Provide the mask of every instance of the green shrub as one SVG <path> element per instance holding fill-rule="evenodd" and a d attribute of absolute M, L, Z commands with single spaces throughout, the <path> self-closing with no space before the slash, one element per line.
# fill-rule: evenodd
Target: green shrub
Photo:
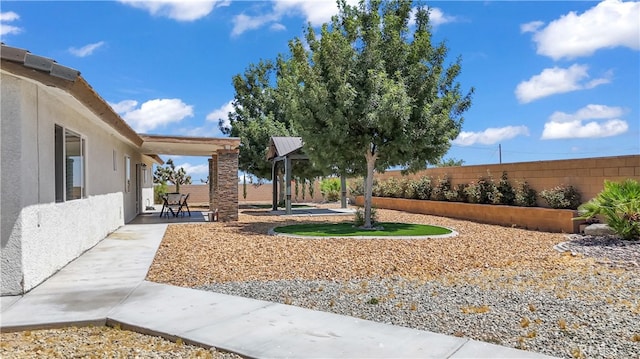
<path fill-rule="evenodd" d="M 640 183 L 632 179 L 628 179 L 622 182 L 617 182 L 605 181 L 603 190 L 593 199 L 578 208 L 581 219 L 590 219 L 599 215 L 603 217 L 609 226 L 611 228 L 624 239 L 633 240 L 640 240 Z"/>
<path fill-rule="evenodd" d="M 375 178 L 372 185 L 372 196 L 379 197 L 383 197 L 383 186 L 382 182 L 378 181 Z"/>
<path fill-rule="evenodd" d="M 529 185 L 526 181 L 518 182 L 515 193 L 515 205 L 525 207 L 535 207 L 537 202 L 537 192 L 532 188 Z"/>
<path fill-rule="evenodd" d="M 354 224 L 355 227 L 362 227 L 365 223 L 365 216 L 364 209 L 363 207 L 359 207 L 356 211 L 355 213 Z M 374 225 L 377 223 L 377 213 L 376 208 L 372 207 L 371 210 L 371 224 Z"/>
<path fill-rule="evenodd" d="M 495 201 L 499 202 L 500 195 L 496 187 L 491 178 L 487 179 L 481 177 L 477 182 L 473 182 L 465 188 L 465 193 L 469 202 L 472 203 L 485 204 L 496 203 Z"/>
<path fill-rule="evenodd" d="M 581 196 L 579 192 L 572 186 L 559 185 L 551 189 L 541 191 L 540 195 L 548 204 L 551 208 L 558 209 L 577 209 L 581 202 Z"/>
<path fill-rule="evenodd" d="M 515 192 L 513 188 L 508 179 L 506 171 L 504 171 L 499 182 L 495 189 L 493 200 L 493 204 L 512 205 L 515 203 Z"/>
<path fill-rule="evenodd" d="M 402 187 L 400 181 L 393 177 L 392 177 L 384 181 L 382 188 L 383 190 L 383 196 L 385 197 L 398 198 L 402 198 Z"/>
<path fill-rule="evenodd" d="M 407 178 L 403 178 L 400 183 L 402 190 L 402 198 L 407 199 L 411 199 L 415 198 L 415 188 L 413 185 L 413 180 Z"/>
<path fill-rule="evenodd" d="M 424 200 L 430 200 L 432 193 L 432 182 L 431 178 L 427 176 L 423 176 L 418 180 L 413 183 L 414 189 L 414 198 Z"/>
<path fill-rule="evenodd" d="M 453 188 L 445 193 L 445 198 L 446 196 L 447 201 L 454 202 L 467 202 L 466 187 L 469 185 L 465 184 L 458 184 Z"/>
<path fill-rule="evenodd" d="M 339 200 L 341 187 L 340 180 L 341 179 L 333 177 L 331 178 L 326 178 L 321 181 L 320 186 L 320 190 L 323 197 L 326 201 L 330 202 L 334 202 Z"/>
<path fill-rule="evenodd" d="M 446 193 L 451 190 L 451 185 L 450 181 L 448 177 L 439 178 L 436 186 L 432 190 L 431 196 L 431 200 L 442 201 L 447 201 Z"/>
<path fill-rule="evenodd" d="M 158 204 L 162 204 L 164 202 L 163 201 L 162 197 L 167 193 L 168 189 L 167 184 L 163 182 L 159 183 L 154 185 L 154 203 Z"/>
<path fill-rule="evenodd" d="M 352 196 L 360 196 L 364 195 L 364 179 L 362 178 L 357 178 L 359 179 L 354 179 L 350 180 L 348 184 L 349 192 Z"/>

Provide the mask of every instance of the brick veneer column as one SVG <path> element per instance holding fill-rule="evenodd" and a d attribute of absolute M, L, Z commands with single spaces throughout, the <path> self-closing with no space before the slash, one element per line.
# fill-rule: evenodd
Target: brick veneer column
<path fill-rule="evenodd" d="M 217 206 L 219 213 L 219 221 L 238 221 L 238 150 L 217 150 L 217 180 L 215 194 Z"/>
<path fill-rule="evenodd" d="M 213 154 L 209 161 L 209 180 L 208 184 L 209 188 L 209 210 L 213 212 L 218 208 L 217 197 L 216 191 L 217 191 L 218 166 L 218 158 L 217 154 Z"/>

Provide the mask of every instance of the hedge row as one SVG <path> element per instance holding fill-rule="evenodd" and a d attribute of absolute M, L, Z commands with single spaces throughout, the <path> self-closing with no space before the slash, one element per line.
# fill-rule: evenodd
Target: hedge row
<path fill-rule="evenodd" d="M 509 180 L 506 172 L 503 172 L 501 178 L 496 182 L 490 174 L 473 182 L 465 184 L 452 185 L 448 177 L 434 179 L 428 176 L 424 176 L 418 179 L 400 179 L 392 178 L 382 181 L 374 181 L 372 196 L 383 197 L 413 199 L 500 205 L 511 205 L 527 207 L 532 207 L 536 206 L 538 196 L 545 200 L 549 207 L 559 209 L 577 209 L 581 202 L 581 194 L 572 186 L 561 185 L 550 189 L 543 190 L 539 194 L 524 181 L 517 181 L 513 185 Z M 350 181 L 350 191 L 352 195 L 362 195 L 364 191 L 364 184 L 362 178 Z"/>

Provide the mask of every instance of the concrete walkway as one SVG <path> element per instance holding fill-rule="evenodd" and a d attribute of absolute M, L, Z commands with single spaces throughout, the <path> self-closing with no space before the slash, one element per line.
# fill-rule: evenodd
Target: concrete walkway
<path fill-rule="evenodd" d="M 174 339 L 181 338 L 186 342 L 209 346 L 255 358 L 499 358 L 549 358 L 545 355 L 503 347 L 482 342 L 396 326 L 281 304 L 149 282 L 144 280 L 168 223 L 125 225 L 23 297 L 2 297 L 1 306 L 0 329 L 6 331 L 91 324 L 99 325 L 120 323 L 121 327 Z M 139 219 L 133 223 L 146 222 Z"/>

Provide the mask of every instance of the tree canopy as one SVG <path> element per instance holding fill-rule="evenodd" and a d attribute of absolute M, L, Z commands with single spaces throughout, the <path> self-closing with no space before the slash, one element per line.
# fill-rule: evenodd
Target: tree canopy
<path fill-rule="evenodd" d="M 293 127 L 287 116 L 285 116 L 283 106 L 287 104 L 282 99 L 283 94 L 275 84 L 280 69 L 285 66 L 280 57 L 276 62 L 268 60 L 262 60 L 257 64 L 250 64 L 243 74 L 238 74 L 233 77 L 233 84 L 235 91 L 234 99 L 232 103 L 233 111 L 229 113 L 229 124 L 219 119 L 219 127 L 223 133 L 235 137 L 240 137 L 241 141 L 239 152 L 239 169 L 256 177 L 259 181 L 265 179 L 272 179 L 272 165 L 266 158 L 269 141 L 272 136 L 297 136 L 297 132 Z M 296 163 L 295 170 L 298 178 L 309 179 L 324 174 L 307 161 Z"/>
<path fill-rule="evenodd" d="M 267 148 L 271 136 L 291 136 L 295 135 L 285 116 L 282 115 L 281 104 L 277 99 L 276 89 L 272 85 L 275 75 L 275 64 L 268 60 L 262 60 L 256 65 L 251 63 L 243 74 L 238 74 L 233 77 L 233 83 L 235 94 L 233 102 L 233 112 L 229 112 L 229 122 L 228 126 L 223 120 L 219 120 L 219 127 L 223 133 L 234 137 L 240 137 L 241 141 L 239 152 L 239 169 L 255 176 L 260 179 L 271 179 L 271 164 L 266 159 Z"/>
<path fill-rule="evenodd" d="M 452 158 L 443 159 L 438 163 L 434 165 L 437 167 L 448 167 L 461 166 L 466 162 L 462 159 L 458 159 L 451 157 Z"/>
<path fill-rule="evenodd" d="M 310 25 L 306 31 L 306 41 L 296 38 L 290 42 L 290 54 L 279 70 L 277 82 L 283 115 L 303 139 L 306 151 L 314 163 L 322 167 L 333 168 L 339 173 L 360 174 L 365 176 L 365 227 L 371 227 L 371 198 L 374 170 L 382 171 L 394 166 L 400 166 L 407 171 L 423 170 L 428 163 L 438 163 L 460 131 L 463 120 L 462 114 L 470 107 L 473 89 L 463 95 L 460 84 L 456 80 L 461 71 L 461 58 L 445 66 L 448 50 L 444 43 L 432 45 L 428 9 L 422 6 L 412 10 L 412 1 L 404 0 L 383 1 L 379 0 L 362 1 L 356 6 L 347 5 L 344 0 L 338 0 L 339 13 L 328 23 L 323 25 L 318 35 Z M 415 14 L 415 25 L 409 26 L 412 14 Z"/>
<path fill-rule="evenodd" d="M 187 184 L 191 184 L 192 182 L 191 176 L 187 175 L 183 167 L 176 168 L 174 164 L 172 159 L 168 159 L 165 166 L 157 166 L 153 176 L 154 183 L 164 183 L 168 182 L 176 187 L 176 192 L 179 192 L 180 185 Z"/>

